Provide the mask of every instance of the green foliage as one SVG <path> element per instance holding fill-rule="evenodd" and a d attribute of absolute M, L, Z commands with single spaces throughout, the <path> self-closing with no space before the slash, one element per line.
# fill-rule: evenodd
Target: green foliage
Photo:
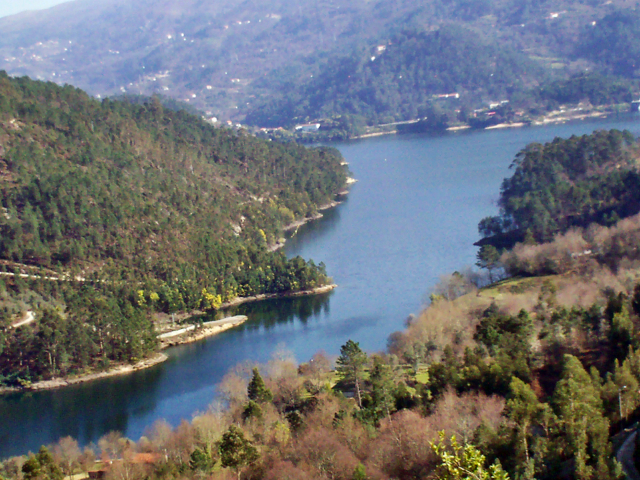
<path fill-rule="evenodd" d="M 541 71 L 534 62 L 510 49 L 480 36 L 468 29 L 452 25 L 443 25 L 439 29 L 429 32 L 406 30 L 391 37 L 384 53 L 378 54 L 362 49 L 345 56 L 331 58 L 321 69 L 321 73 L 292 92 L 290 86 L 282 94 L 282 100 L 271 100 L 250 112 L 247 118 L 248 123 L 270 126 L 286 125 L 309 118 L 333 118 L 348 116 L 346 128 L 358 132 L 358 118 L 369 124 L 387 123 L 387 121 L 413 119 L 419 117 L 424 119 L 421 129 L 441 129 L 446 126 L 447 117 L 437 113 L 442 111 L 435 103 L 437 95 L 457 92 L 462 95 L 478 97 L 483 95 L 506 96 L 507 92 L 520 89 L 525 81 Z"/>
<path fill-rule="evenodd" d="M 211 470 L 215 464 L 215 462 L 207 452 L 205 449 L 197 448 L 191 453 L 189 460 L 189 467 L 194 470 L 206 473 L 211 471 Z"/>
<path fill-rule="evenodd" d="M 197 116 L 164 108 L 157 98 L 143 104 L 106 100 L 98 102 L 76 88 L 0 75 L 0 172 L 0 207 L 0 258 L 52 281 L 8 277 L 1 307 L 25 304 L 36 313 L 38 323 L 7 334 L 1 323 L 0 378 L 9 383 L 106 367 L 112 362 L 139 360 L 156 349 L 151 313 L 214 309 L 235 297 L 313 289 L 330 281 L 322 266 L 266 248 L 282 236 L 283 227 L 293 220 L 311 215 L 345 185 L 346 173 L 337 150 L 324 147 L 314 149 L 266 142 L 246 134 L 212 126 Z"/>
<path fill-rule="evenodd" d="M 609 422 L 603 417 L 603 408 L 598 385 L 594 385 L 590 375 L 586 372 L 578 359 L 570 355 L 565 355 L 565 363 L 561 377 L 556 386 L 553 396 L 554 409 L 561 421 L 559 426 L 563 435 L 563 456 L 573 461 L 575 476 L 580 479 L 591 478 L 596 471 L 606 467 L 611 451 L 609 440 Z"/>
<path fill-rule="evenodd" d="M 440 439 L 438 444 L 432 444 L 433 450 L 438 457 L 440 463 L 438 467 L 439 478 L 443 480 L 508 480 L 509 476 L 502 468 L 500 463 L 493 463 L 487 469 L 486 464 L 486 458 L 473 444 L 467 444 L 463 446 L 459 445 L 455 437 L 451 437 L 447 445 L 444 431 L 439 433 Z"/>
<path fill-rule="evenodd" d="M 248 398 L 252 401 L 258 403 L 266 403 L 270 402 L 273 398 L 271 391 L 267 388 L 261 376 L 257 367 L 253 368 L 253 375 L 251 380 L 248 385 Z"/>
<path fill-rule="evenodd" d="M 373 367 L 370 371 L 369 379 L 370 389 L 370 393 L 366 408 L 366 416 L 376 423 L 383 418 L 388 417 L 396 410 L 396 400 L 395 396 L 396 390 L 396 376 L 390 366 L 382 361 L 379 357 L 375 357 Z"/>
<path fill-rule="evenodd" d="M 596 22 L 595 25 L 586 27 L 577 48 L 579 54 L 594 61 L 604 65 L 613 73 L 632 78 L 637 76 L 638 67 L 636 60 L 640 54 L 640 14 L 634 9 L 616 10 Z"/>
<path fill-rule="evenodd" d="M 477 259 L 476 265 L 480 268 L 483 268 L 488 270 L 491 284 L 494 281 L 493 276 L 493 271 L 497 268 L 499 268 L 500 254 L 498 250 L 492 245 L 482 245 L 479 250 L 476 257 Z"/>
<path fill-rule="evenodd" d="M 515 465 L 515 469 L 522 474 L 524 478 L 532 478 L 535 470 L 534 462 L 531 455 L 531 444 L 534 436 L 533 427 L 538 424 L 544 412 L 544 406 L 540 404 L 535 394 L 528 384 L 519 379 L 514 377 L 511 382 L 509 395 L 505 407 L 505 414 L 513 423 L 514 436 L 513 441 L 515 448 L 514 454 L 515 458 L 511 457 L 511 462 Z"/>
<path fill-rule="evenodd" d="M 492 244 L 510 246 L 516 241 L 522 241 L 526 231 L 530 231 L 536 241 L 549 241 L 556 233 L 565 231 L 573 226 L 585 226 L 592 222 L 607 224 L 636 213 L 640 210 L 640 177 L 632 160 L 636 142 L 630 132 L 610 131 L 597 131 L 590 135 L 573 136 L 568 139 L 557 139 L 543 145 L 534 143 L 529 145 L 518 154 L 512 165 L 515 170 L 513 176 L 503 180 L 499 203 L 502 214 L 498 217 L 487 217 L 478 224 L 480 233 Z"/>
<path fill-rule="evenodd" d="M 593 105 L 607 105 L 625 103 L 630 103 L 633 99 L 632 87 L 629 82 L 593 73 L 582 73 L 567 79 L 555 80 L 544 85 L 536 92 L 539 97 L 540 101 L 547 101 L 553 105 L 572 104 L 577 104 L 582 101 L 587 101 Z"/>
<path fill-rule="evenodd" d="M 254 400 L 250 400 L 246 405 L 243 411 L 242 416 L 243 420 L 254 419 L 261 419 L 263 415 L 262 409 L 258 403 Z"/>
<path fill-rule="evenodd" d="M 344 382 L 354 385 L 359 407 L 362 408 L 362 402 L 361 385 L 363 377 L 364 368 L 368 360 L 367 354 L 361 350 L 358 343 L 349 339 L 341 348 L 340 355 L 336 361 L 336 371 L 342 378 Z"/>
<path fill-rule="evenodd" d="M 254 462 L 259 458 L 259 454 L 257 450 L 249 440 L 245 438 L 243 431 L 235 425 L 231 425 L 227 431 L 223 435 L 219 445 L 219 450 L 222 466 L 226 468 L 230 468 L 238 472 L 244 467 Z"/>
<path fill-rule="evenodd" d="M 366 470 L 363 464 L 359 463 L 354 470 L 351 480 L 368 480 L 369 477 L 366 474 Z"/>
<path fill-rule="evenodd" d="M 45 446 L 42 446 L 36 455 L 29 455 L 29 457 L 22 467 L 22 472 L 26 480 L 34 480 L 38 479 L 47 480 L 62 480 L 64 475 L 60 467 L 54 460 L 53 456 Z"/>

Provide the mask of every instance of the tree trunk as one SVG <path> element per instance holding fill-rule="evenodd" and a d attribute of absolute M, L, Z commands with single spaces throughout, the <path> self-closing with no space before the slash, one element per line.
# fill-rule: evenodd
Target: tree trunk
<path fill-rule="evenodd" d="M 362 409 L 362 403 L 361 394 L 359 386 L 359 382 L 357 374 L 357 371 L 354 376 L 355 376 L 355 383 L 358 401 L 359 408 Z"/>

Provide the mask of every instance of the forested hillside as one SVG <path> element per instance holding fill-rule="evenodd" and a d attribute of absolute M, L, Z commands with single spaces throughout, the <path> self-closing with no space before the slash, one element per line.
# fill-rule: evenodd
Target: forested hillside
<path fill-rule="evenodd" d="M 0 257 L 2 270 L 28 277 L 0 277 L 0 302 L 4 332 L 0 342 L 0 375 L 29 378 L 75 370 L 93 362 L 139 358 L 155 347 L 149 313 L 212 309 L 236 297 L 312 289 L 329 281 L 323 267 L 299 258 L 287 260 L 283 253 L 268 250 L 281 237 L 286 224 L 316 213 L 319 206 L 330 202 L 345 185 L 346 171 L 336 150 L 324 148 L 311 149 L 262 141 L 245 133 L 215 128 L 197 116 L 165 109 L 155 99 L 144 105 L 92 99 L 79 89 L 21 78 L 15 80 L 0 72 Z M 37 323 L 9 331 L 5 329 L 28 310 L 36 311 Z"/>
<path fill-rule="evenodd" d="M 92 471 L 107 478 L 152 479 L 196 478 L 262 480 L 362 480 L 461 479 L 620 480 L 631 463 L 639 464 L 638 449 L 619 449 L 636 432 L 640 409 L 640 214 L 606 226 L 595 224 L 554 236 L 550 242 L 519 243 L 497 260 L 505 278 L 489 285 L 479 272 L 454 273 L 443 277 L 430 293 L 429 304 L 419 315 L 410 317 L 405 330 L 391 335 L 385 353 L 368 354 L 352 339 L 343 344 L 335 363 L 320 352 L 301 365 L 281 351 L 264 365 L 241 364 L 227 374 L 218 389 L 225 406 L 215 406 L 174 428 L 160 420 L 137 441 L 113 432 L 83 451 L 70 436 L 30 454 L 0 463 L 0 474 L 12 479 L 35 479 L 37 474 L 55 478 Z M 552 142 L 544 147 L 547 156 L 527 161 L 541 168 L 518 184 L 549 182 L 548 164 L 556 175 L 578 181 L 586 175 L 599 176 L 614 159 L 623 171 L 633 159 L 634 140 L 627 134 L 614 131 Z M 586 219 L 593 205 L 587 202 L 573 212 Z M 531 144 L 525 152 L 541 147 Z"/>
<path fill-rule="evenodd" d="M 287 92 L 282 99 L 263 106 L 247 116 L 247 123 L 275 126 L 340 115 L 360 116 L 369 124 L 387 123 L 397 120 L 430 117 L 434 114 L 433 107 L 439 95 L 457 93 L 457 97 L 450 99 L 450 106 L 467 106 L 466 115 L 470 113 L 470 107 L 483 101 L 507 99 L 544 79 L 544 68 L 520 53 L 485 40 L 479 35 L 462 27 L 446 26 L 431 32 L 408 31 L 394 36 L 378 51 L 359 51 L 349 56 L 330 59 L 320 73 L 297 90 Z"/>
<path fill-rule="evenodd" d="M 513 176 L 503 181 L 499 198 L 500 216 L 483 218 L 479 226 L 480 233 L 490 243 L 509 245 L 522 240 L 527 234 L 531 241 L 550 241 L 554 235 L 575 226 L 585 226 L 593 222 L 609 225 L 620 219 L 640 212 L 640 175 L 638 171 L 638 149 L 637 142 L 630 133 L 612 130 L 566 139 L 558 138 L 546 144 L 530 144 L 517 155 L 511 167 L 514 171 Z"/>

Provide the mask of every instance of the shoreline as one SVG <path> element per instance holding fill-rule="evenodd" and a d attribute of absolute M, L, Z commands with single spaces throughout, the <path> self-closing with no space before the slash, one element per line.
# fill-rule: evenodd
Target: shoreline
<path fill-rule="evenodd" d="M 615 112 L 603 111 L 594 111 L 596 112 L 583 113 L 585 114 L 571 115 L 559 116 L 555 117 L 551 115 L 543 116 L 538 119 L 532 123 L 532 125 L 539 126 L 546 125 L 554 123 L 560 123 L 569 121 L 582 120 L 589 118 L 596 118 L 605 117 Z"/>
<path fill-rule="evenodd" d="M 247 321 L 248 317 L 240 315 L 203 323 L 202 328 L 198 329 L 193 325 L 172 331 L 159 332 L 157 336 L 159 343 L 159 350 L 155 355 L 134 364 L 121 364 L 104 371 L 84 374 L 74 377 L 55 378 L 48 380 L 39 381 L 24 387 L 0 387 L 0 396 L 12 393 L 55 389 L 104 378 L 123 375 L 154 366 L 166 361 L 169 357 L 161 351 L 173 346 L 195 342 L 237 326 Z M 278 298 L 289 298 L 327 293 L 336 288 L 338 284 L 331 284 L 303 291 L 268 294 L 263 294 L 247 297 L 238 297 L 228 302 L 221 304 L 217 311 L 247 303 Z M 284 227 L 284 231 L 288 231 L 322 217 L 321 212 L 315 215 L 302 219 Z M 197 310 L 190 312 L 181 312 L 176 315 L 180 321 L 206 312 Z M 318 207 L 318 212 L 338 206 L 343 202 L 335 200 Z M 284 246 L 284 242 L 279 242 L 268 247 L 269 251 L 274 251 Z M 358 181 L 348 176 L 346 183 L 346 187 Z M 346 188 L 335 195 L 337 197 L 344 196 L 349 193 Z M 160 319 L 161 314 L 154 314 L 156 320 Z M 186 336 L 184 333 L 195 332 Z M 181 338 L 172 339 L 175 335 Z M 174 332 L 184 330 L 178 334 Z"/>
<path fill-rule="evenodd" d="M 158 335 L 159 344 L 161 350 L 171 347 L 184 344 L 192 343 L 217 334 L 245 323 L 249 318 L 244 315 L 238 315 L 203 323 L 199 328 L 195 325 L 190 325 L 186 327 Z"/>
<path fill-rule="evenodd" d="M 298 228 L 312 221 L 317 220 L 323 217 L 322 211 L 336 207 L 344 202 L 338 200 L 334 200 L 328 203 L 318 206 L 316 214 L 293 222 L 283 227 L 283 232 L 287 232 Z M 348 187 L 358 181 L 348 176 L 346 183 L 345 189 L 344 189 L 334 195 L 337 197 L 346 196 L 349 192 Z M 267 246 L 268 251 L 274 252 L 284 247 L 286 243 L 286 239 L 281 239 L 272 244 Z"/>
<path fill-rule="evenodd" d="M 506 122 L 478 129 L 479 130 L 489 130 L 511 128 L 517 128 L 531 126 L 541 126 L 571 121 L 584 120 L 590 118 L 601 118 L 616 113 L 610 105 L 608 109 L 600 110 L 576 114 L 572 114 L 575 110 L 571 110 L 564 112 L 552 111 L 538 117 L 534 120 L 530 122 Z M 387 135 L 400 134 L 397 129 L 374 132 L 351 136 L 346 140 L 355 140 L 371 138 Z M 473 129 L 471 125 L 466 124 L 462 125 L 452 126 L 446 128 L 445 132 L 456 132 L 464 130 Z M 416 121 L 409 121 L 404 123 L 416 123 Z M 379 128 L 379 126 L 373 126 L 370 128 Z M 554 116 L 562 113 L 562 116 Z"/>
<path fill-rule="evenodd" d="M 246 303 L 251 303 L 265 300 L 281 298 L 293 298 L 303 296 L 315 295 L 329 292 L 338 287 L 337 283 L 323 286 L 312 288 L 314 289 L 292 292 L 265 294 L 260 294 L 255 296 L 245 297 L 238 297 L 228 302 L 222 304 L 218 309 L 224 309 L 237 306 Z"/>
<path fill-rule="evenodd" d="M 124 375 L 155 366 L 165 361 L 170 357 L 161 351 L 171 347 L 195 342 L 217 334 L 245 323 L 249 317 L 242 315 L 238 315 L 203 323 L 202 328 L 196 329 L 195 324 L 175 330 L 162 333 L 158 336 L 160 350 L 150 357 L 133 364 L 119 364 L 105 371 L 82 374 L 77 376 L 57 378 L 39 381 L 24 387 L 0 387 L 0 396 L 13 393 L 50 390 L 106 378 Z M 221 305 L 218 309 L 225 309 L 247 303 L 279 298 L 290 298 L 320 294 L 329 292 L 336 288 L 338 284 L 331 284 L 303 291 L 268 294 L 264 294 L 248 297 L 238 297 Z M 185 318 L 204 313 L 197 311 L 186 314 Z M 165 335 L 165 341 L 161 338 Z"/>
<path fill-rule="evenodd" d="M 162 352 L 158 352 L 151 357 L 134 364 L 121 364 L 101 372 L 90 373 L 72 377 L 55 378 L 36 382 L 26 387 L 0 387 L 0 395 L 12 393 L 55 389 L 87 382 L 100 379 L 128 374 L 154 366 L 167 360 L 168 356 Z"/>
<path fill-rule="evenodd" d="M 395 130 L 377 132 L 367 133 L 360 135 L 349 137 L 348 140 L 352 140 L 363 139 L 381 136 L 388 135 L 398 134 L 398 129 L 393 129 Z"/>
<path fill-rule="evenodd" d="M 508 128 L 518 128 L 526 126 L 527 125 L 523 122 L 517 122 L 513 123 L 502 123 L 490 126 L 485 128 L 485 130 L 501 129 Z"/>

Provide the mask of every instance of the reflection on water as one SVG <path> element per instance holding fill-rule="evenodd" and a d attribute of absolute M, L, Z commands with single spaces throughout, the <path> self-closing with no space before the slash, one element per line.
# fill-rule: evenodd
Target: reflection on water
<path fill-rule="evenodd" d="M 495 203 L 502 178 L 509 174 L 508 167 L 517 152 L 531 141 L 549 141 L 555 136 L 588 133 L 597 128 L 627 128 L 637 135 L 640 129 L 635 116 L 579 123 L 508 131 L 475 132 L 437 137 L 413 136 L 386 137 L 338 145 L 359 181 L 352 188 L 348 200 L 318 221 L 301 226 L 285 247 L 288 256 L 298 255 L 324 262 L 339 288 L 325 295 L 274 300 L 238 306 L 224 314 L 247 314 L 250 319 L 244 325 L 198 342 L 169 349 L 167 362 L 133 374 L 52 391 L 0 396 L 0 458 L 32 450 L 70 434 L 84 443 L 95 441 L 110 430 L 121 430 L 129 437 L 137 440 L 154 421 L 163 418 L 173 425 L 204 409 L 215 399 L 217 384 L 231 367 L 245 361 L 265 362 L 282 344 L 303 362 L 320 349 L 336 355 L 341 345 L 351 337 L 369 352 L 384 349 L 389 333 L 403 328 L 404 318 L 419 311 L 425 293 L 440 276 L 475 262 L 478 220 L 497 211 Z"/>
<path fill-rule="evenodd" d="M 251 319 L 255 319 L 255 321 L 244 324 L 245 328 L 252 329 L 264 328 L 268 330 L 282 323 L 292 323 L 298 320 L 305 324 L 313 317 L 319 317 L 322 315 L 329 315 L 330 311 L 330 304 L 329 299 L 333 291 L 323 294 L 289 298 L 272 299 L 259 302 L 242 304 L 236 307 L 228 309 L 224 312 L 225 316 L 236 315 L 246 315 Z"/>
<path fill-rule="evenodd" d="M 0 451 L 2 457 L 25 453 L 26 449 L 36 450 L 41 443 L 49 443 L 69 434 L 83 444 L 95 441 L 107 432 L 114 430 L 124 432 L 136 439 L 158 418 L 164 418 L 175 424 L 199 410 L 203 410 L 214 398 L 216 384 L 228 369 L 249 357 L 264 362 L 271 350 L 264 343 L 274 346 L 287 337 L 287 331 L 293 327 L 326 318 L 330 312 L 330 299 L 332 292 L 306 297 L 284 298 L 240 305 L 224 312 L 223 315 L 247 315 L 251 320 L 236 328 L 205 340 L 168 349 L 169 360 L 163 364 L 125 376 L 110 378 L 56 390 L 11 394 L 0 398 Z M 269 353 L 257 358 L 246 350 L 254 348 Z"/>
<path fill-rule="evenodd" d="M 70 435 L 78 439 L 82 444 L 95 440 L 105 433 L 113 430 L 127 431 L 129 413 L 143 414 L 154 409 L 157 396 L 158 381 L 162 375 L 163 366 L 134 373 L 125 377 L 115 377 L 94 382 L 54 390 L 21 394 L 12 394 L 4 396 L 0 402 L 0 449 L 3 457 L 14 454 L 25 453 L 25 447 L 36 451 L 40 444 L 50 442 L 62 436 Z"/>

